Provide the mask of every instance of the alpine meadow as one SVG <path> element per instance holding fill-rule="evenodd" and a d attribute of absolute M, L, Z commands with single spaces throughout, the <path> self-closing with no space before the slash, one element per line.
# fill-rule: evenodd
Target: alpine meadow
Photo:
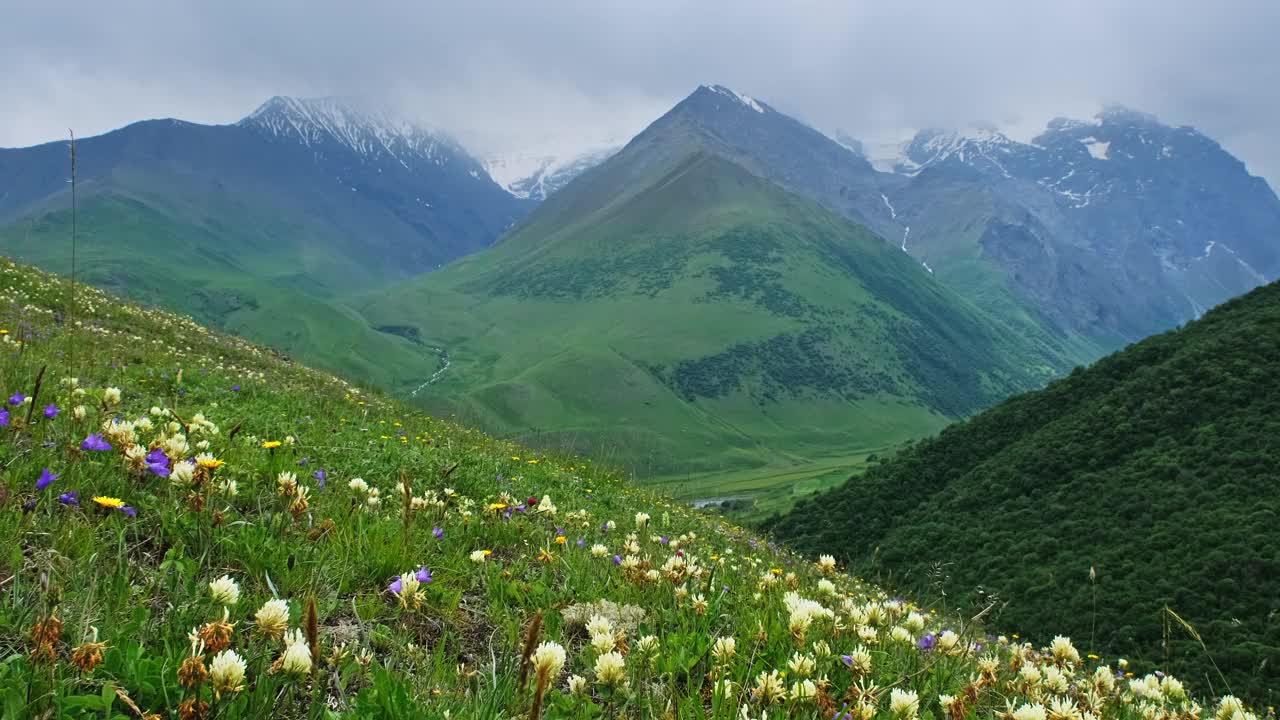
<path fill-rule="evenodd" d="M 14 6 L 0 26 L 0 408 L 0 718 L 19 720 L 401 720 L 1274 720 L 1280 682 L 1280 155 L 1277 147 L 1280 4 L 1135 3 L 728 2 L 415 4 L 392 0 L 260 4 L 141 1 L 107 6 Z"/>

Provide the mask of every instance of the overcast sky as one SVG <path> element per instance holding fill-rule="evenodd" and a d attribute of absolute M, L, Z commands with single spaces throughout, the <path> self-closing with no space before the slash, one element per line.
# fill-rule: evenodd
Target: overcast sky
<path fill-rule="evenodd" d="M 271 95 L 366 97 L 448 130 L 479 154 L 506 153 L 529 147 L 585 144 L 632 135 L 699 84 L 721 83 L 762 99 L 829 133 L 843 129 L 857 138 L 885 138 L 923 127 L 993 123 L 1026 138 L 1053 116 L 1089 117 L 1103 104 L 1118 103 L 1155 113 L 1168 123 L 1194 125 L 1220 141 L 1278 187 L 1280 178 L 1280 0 L 1004 0 L 676 1 L 461 0 L 457 3 L 299 0 L 181 0 L 66 3 L 0 0 L 0 146 L 21 146 L 61 137 L 68 126 L 93 135 L 144 117 L 174 117 L 203 122 L 234 122 Z"/>

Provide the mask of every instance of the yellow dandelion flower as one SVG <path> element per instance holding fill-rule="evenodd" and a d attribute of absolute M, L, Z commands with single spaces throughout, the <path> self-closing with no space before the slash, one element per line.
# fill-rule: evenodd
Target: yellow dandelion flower
<path fill-rule="evenodd" d="M 488 505 L 489 510 L 499 512 L 507 508 L 507 504 L 502 502 L 495 502 Z"/>
<path fill-rule="evenodd" d="M 272 441 L 263 441 L 260 446 L 265 449 L 272 449 L 282 446 L 282 441 L 270 440 Z"/>
<path fill-rule="evenodd" d="M 770 568 L 770 573 L 776 576 L 780 576 L 783 572 L 781 568 L 775 568 Z"/>
<path fill-rule="evenodd" d="M 517 461 L 521 459 L 520 456 L 511 456 L 511 458 L 513 461 Z"/>
<path fill-rule="evenodd" d="M 558 535 L 555 539 L 555 543 L 559 545 L 564 545 L 566 542 L 566 538 L 562 535 Z"/>
<path fill-rule="evenodd" d="M 123 500 L 114 497 L 104 496 L 96 496 L 92 498 L 94 503 L 104 508 L 115 509 L 124 505 Z"/>

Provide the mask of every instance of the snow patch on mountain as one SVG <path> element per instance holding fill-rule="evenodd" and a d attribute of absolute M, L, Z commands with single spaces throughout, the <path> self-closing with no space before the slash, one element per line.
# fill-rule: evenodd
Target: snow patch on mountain
<path fill-rule="evenodd" d="M 514 196 L 520 198 L 544 199 L 582 173 L 609 158 L 625 144 L 615 138 L 585 144 L 552 146 L 532 149 L 510 154 L 489 156 L 481 161 L 485 169 L 497 184 Z"/>
<path fill-rule="evenodd" d="M 733 99 L 758 113 L 764 114 L 765 109 L 761 104 L 751 97 L 720 85 L 707 86 L 711 91 Z"/>
<path fill-rule="evenodd" d="M 1080 140 L 1081 143 L 1085 145 L 1090 155 L 1096 159 L 1103 160 L 1109 159 L 1108 151 L 1111 143 L 1108 141 L 1101 141 L 1091 135 Z"/>

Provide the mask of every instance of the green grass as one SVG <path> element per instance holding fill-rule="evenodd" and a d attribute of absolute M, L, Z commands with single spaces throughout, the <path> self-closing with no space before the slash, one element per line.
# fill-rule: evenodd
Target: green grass
<path fill-rule="evenodd" d="M 920 592 L 943 584 L 952 597 L 999 596 L 999 621 L 1021 629 L 1057 625 L 1078 636 L 1091 633 L 1090 648 L 1128 656 L 1138 668 L 1158 668 L 1208 680 L 1269 705 L 1276 700 L 1273 668 L 1280 662 L 1280 626 L 1275 608 L 1280 565 L 1275 485 L 1280 469 L 1280 287 L 1274 283 L 1226 303 L 1180 329 L 1146 339 L 1034 392 L 1020 395 L 920 443 L 830 492 L 800 501 L 794 512 L 768 525 L 781 538 L 813 553 L 835 547 L 865 573 L 889 577 L 903 591 Z M 1169 607 L 1198 630 L 1199 638 L 1187 632 L 1165 610 Z"/>
<path fill-rule="evenodd" d="M 810 202 L 791 195 L 720 158 L 699 152 L 650 153 L 643 149 L 625 151 L 551 199 L 496 245 L 428 276 L 351 301 L 373 324 L 413 327 L 426 345 L 447 349 L 452 364 L 447 372 L 418 396 L 422 406 L 530 444 L 582 452 L 624 467 L 635 477 L 678 487 L 681 497 L 722 493 L 713 481 L 755 476 L 754 491 L 791 480 L 792 472 L 829 475 L 832 457 L 854 456 L 928 434 L 1017 390 L 1035 387 L 1071 366 L 1073 354 L 1010 331 L 936 282 L 902 251 Z"/>
<path fill-rule="evenodd" d="M 597 463 L 531 451 L 427 415 L 173 314 L 143 309 L 82 286 L 73 305 L 66 280 L 8 263 L 0 267 L 0 393 L 9 397 L 0 434 L 0 709 L 12 718 L 453 718 L 531 717 L 540 697 L 543 718 L 830 718 L 845 704 L 861 718 L 890 717 L 892 703 L 917 706 L 896 718 L 942 718 L 941 695 L 963 698 L 953 717 L 978 718 L 1045 703 L 1127 720 L 1152 712 L 1209 718 L 1174 683 L 1150 677 L 1132 687 L 1060 643 L 1058 657 L 1012 641 L 989 642 L 980 623 L 895 600 L 856 578 L 814 564 L 716 516 L 700 513 L 630 484 Z M 130 461 L 155 447 L 171 469 L 201 451 L 221 465 L 165 478 Z M 564 650 L 564 664 L 540 665 L 522 685 L 523 646 L 544 642 Z M 1023 663 L 1063 676 L 1063 690 L 1018 679 Z M 430 583 L 392 593 L 388 581 L 419 568 L 430 572 Z M 583 627 L 595 612 L 612 621 L 613 634 L 594 638 Z M 923 652 L 916 639 L 947 628 L 962 634 Z M 615 680 L 598 658 L 612 647 L 624 658 Z M 86 435 L 104 433 L 110 450 L 85 449 Z M 852 672 L 840 656 L 864 654 L 868 664 Z M 285 612 L 274 624 L 266 610 L 269 600 L 283 601 Z M 718 637 L 737 640 L 733 655 L 714 650 Z M 243 660 L 241 680 L 214 669 Z M 94 497 L 119 498 L 132 512 L 106 507 Z M 43 470 L 58 475 L 47 487 L 36 488 Z M 76 491 L 78 506 L 60 501 Z"/>

